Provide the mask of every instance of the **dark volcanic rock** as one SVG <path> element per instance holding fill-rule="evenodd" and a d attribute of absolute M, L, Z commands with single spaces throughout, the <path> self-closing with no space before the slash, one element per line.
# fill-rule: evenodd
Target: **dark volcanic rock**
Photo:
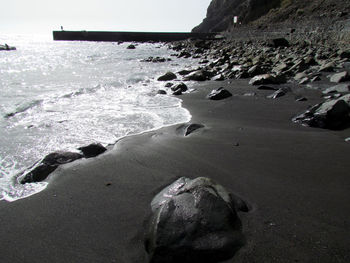
<path fill-rule="evenodd" d="M 290 44 L 289 44 L 288 40 L 284 39 L 286 38 L 274 38 L 276 39 L 272 39 L 268 41 L 268 45 L 272 47 L 278 48 L 279 47 L 289 47 Z"/>
<path fill-rule="evenodd" d="M 331 76 L 330 81 L 333 82 L 338 83 L 343 82 L 349 80 L 350 80 L 350 76 L 348 72 L 346 71 L 342 71 L 344 72 L 337 73 Z"/>
<path fill-rule="evenodd" d="M 337 99 L 329 100 L 323 103 L 314 106 L 305 112 L 293 118 L 293 121 L 299 123 L 313 127 L 316 127 L 336 130 L 346 128 L 350 125 L 350 93 Z"/>
<path fill-rule="evenodd" d="M 90 158 L 95 157 L 105 152 L 107 149 L 99 143 L 92 143 L 90 145 L 78 148 L 83 154 L 85 158 Z"/>
<path fill-rule="evenodd" d="M 164 90 L 158 90 L 157 94 L 164 95 L 166 95 L 168 93 Z"/>
<path fill-rule="evenodd" d="M 182 82 L 181 83 L 174 85 L 176 86 L 171 87 L 171 89 L 172 91 L 181 90 L 181 92 L 184 92 L 188 90 L 188 88 L 186 84 Z"/>
<path fill-rule="evenodd" d="M 219 88 L 219 89 L 211 91 L 211 92 L 207 97 L 208 99 L 213 100 L 221 100 L 232 96 L 232 94 L 227 90 L 222 87 Z"/>
<path fill-rule="evenodd" d="M 69 163 L 81 158 L 84 156 L 78 153 L 68 152 L 56 152 L 48 155 L 41 161 L 35 165 L 33 167 L 30 171 L 25 174 L 21 180 L 21 184 L 36 182 L 39 182 L 45 180 L 51 172 L 52 173 L 59 165 Z"/>
<path fill-rule="evenodd" d="M 183 177 L 167 187 L 154 197 L 151 203 L 152 213 L 149 222 L 145 242 L 145 246 L 146 250 L 149 255 L 149 262 L 156 263 L 213 263 L 230 259 L 243 244 L 243 236 L 241 232 L 241 222 L 237 215 L 238 206 L 245 206 L 244 202 L 238 198 L 232 196 L 221 186 L 206 178 L 201 177 L 193 180 Z"/>
<path fill-rule="evenodd" d="M 170 72 L 168 72 L 158 78 L 158 81 L 168 81 L 176 79 L 177 77 L 174 73 Z"/>

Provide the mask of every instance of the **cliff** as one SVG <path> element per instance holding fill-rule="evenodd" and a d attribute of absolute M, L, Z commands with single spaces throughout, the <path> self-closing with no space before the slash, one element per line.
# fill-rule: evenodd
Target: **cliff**
<path fill-rule="evenodd" d="M 194 32 L 220 32 L 230 29 L 233 25 L 233 20 L 234 16 L 238 16 L 238 24 L 249 25 L 260 27 L 276 23 L 291 23 L 289 24 L 304 22 L 306 23 L 324 21 L 325 20 L 334 22 L 335 21 L 350 18 L 350 1 L 346 0 L 316 0 L 312 1 L 296 0 L 212 0 L 207 10 L 207 15 L 203 22 L 192 30 Z"/>

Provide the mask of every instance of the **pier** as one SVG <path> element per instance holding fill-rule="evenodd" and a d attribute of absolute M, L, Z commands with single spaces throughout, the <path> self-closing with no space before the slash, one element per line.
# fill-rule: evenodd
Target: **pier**
<path fill-rule="evenodd" d="M 125 42 L 147 42 L 151 41 L 158 42 L 167 42 L 183 40 L 188 39 L 216 39 L 217 33 L 204 33 L 170 32 L 137 32 L 115 31 L 65 31 L 53 31 L 53 39 L 59 41 L 93 41 L 116 42 L 122 41 Z"/>

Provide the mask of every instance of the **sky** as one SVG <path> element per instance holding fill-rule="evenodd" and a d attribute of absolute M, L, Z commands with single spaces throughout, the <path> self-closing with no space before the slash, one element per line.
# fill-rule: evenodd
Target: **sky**
<path fill-rule="evenodd" d="M 45 33 L 51 34 L 52 30 L 60 30 L 61 25 L 66 30 L 80 30 L 121 31 L 132 31 L 187 32 L 200 23 L 205 18 L 207 8 L 212 0 L 0 0 L 0 33 L 46 34 Z"/>

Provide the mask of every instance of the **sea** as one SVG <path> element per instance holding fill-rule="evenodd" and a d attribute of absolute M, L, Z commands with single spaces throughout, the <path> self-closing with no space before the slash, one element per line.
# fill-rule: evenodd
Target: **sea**
<path fill-rule="evenodd" d="M 190 121 L 191 115 L 189 111 L 182 107 L 182 100 L 174 95 L 157 95 L 158 89 L 164 89 L 164 82 L 157 81 L 157 77 L 169 71 L 176 72 L 182 69 L 195 67 L 198 62 L 194 59 L 187 59 L 171 56 L 173 52 L 164 44 L 136 43 L 136 49 L 126 49 L 130 43 L 67 41 L 53 41 L 51 35 L 0 35 L 0 43 L 17 47 L 16 51 L 0 51 L 0 200 L 12 202 L 38 193 L 47 187 L 48 182 L 32 183 L 23 185 L 19 183 L 19 174 L 50 153 L 57 151 L 75 151 L 79 147 L 95 143 L 100 143 L 106 146 L 114 143 L 123 137 L 161 128 L 167 126 Z M 172 60 L 161 63 L 141 62 L 149 57 L 164 57 Z"/>

